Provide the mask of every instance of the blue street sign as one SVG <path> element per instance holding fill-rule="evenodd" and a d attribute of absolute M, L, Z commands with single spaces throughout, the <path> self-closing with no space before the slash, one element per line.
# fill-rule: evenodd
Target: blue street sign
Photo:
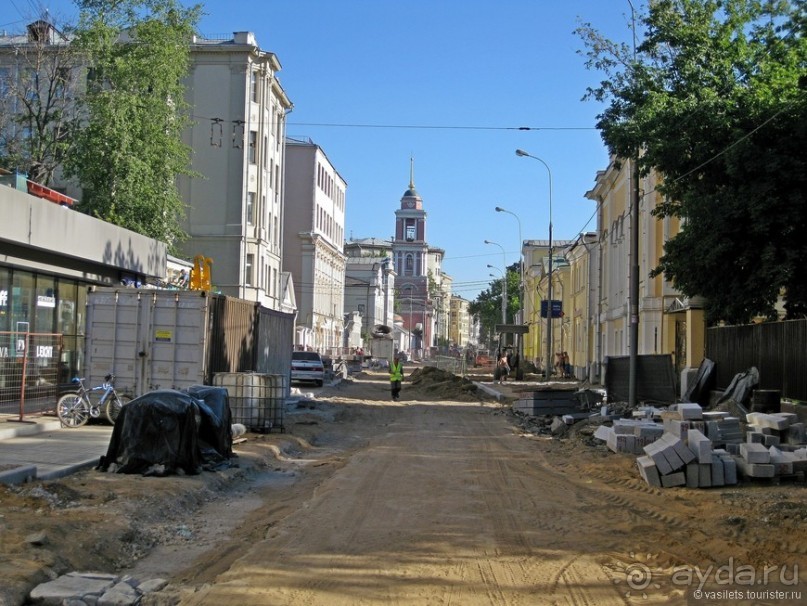
<path fill-rule="evenodd" d="M 558 318 L 563 317 L 562 305 L 562 301 L 556 300 L 552 300 L 551 304 L 552 314 L 552 318 Z M 541 304 L 541 317 L 546 319 L 547 315 L 547 301 L 542 299 Z"/>

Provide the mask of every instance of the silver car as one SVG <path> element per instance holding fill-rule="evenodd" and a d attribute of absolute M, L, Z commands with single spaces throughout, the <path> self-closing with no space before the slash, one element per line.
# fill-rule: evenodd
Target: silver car
<path fill-rule="evenodd" d="M 291 382 L 314 382 L 318 387 L 324 384 L 325 373 L 324 364 L 321 356 L 318 352 L 298 351 L 292 352 L 291 371 Z"/>

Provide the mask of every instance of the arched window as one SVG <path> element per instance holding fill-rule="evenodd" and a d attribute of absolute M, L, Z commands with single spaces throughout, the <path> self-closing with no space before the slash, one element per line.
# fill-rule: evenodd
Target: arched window
<path fill-rule="evenodd" d="M 414 269 L 414 257 L 412 253 L 407 253 L 405 259 L 405 275 L 413 275 Z"/>

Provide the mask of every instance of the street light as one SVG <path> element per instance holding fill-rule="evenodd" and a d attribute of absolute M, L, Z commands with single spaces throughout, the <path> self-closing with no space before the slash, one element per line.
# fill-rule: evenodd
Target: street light
<path fill-rule="evenodd" d="M 518 225 L 519 245 L 520 277 L 520 292 L 521 306 L 520 315 L 521 319 L 520 324 L 524 324 L 525 295 L 524 265 L 522 231 L 520 218 L 513 212 L 505 209 L 499 206 L 495 206 L 495 211 L 512 215 L 516 220 Z M 519 365 L 523 357 L 523 339 L 521 333 L 518 336 L 518 355 Z M 521 373 L 518 369 L 516 375 L 517 379 Z"/>
<path fill-rule="evenodd" d="M 552 275 L 553 253 L 552 228 L 552 178 L 551 171 L 547 163 L 539 157 L 534 156 L 523 150 L 517 149 L 515 152 L 518 157 L 528 157 L 538 161 L 544 165 L 548 172 L 549 180 L 549 254 L 548 264 L 547 311 L 547 339 L 545 369 L 545 378 L 548 382 L 551 376 L 552 360 Z"/>
<path fill-rule="evenodd" d="M 409 353 L 410 357 L 414 358 L 412 347 L 412 321 L 413 311 L 412 307 L 413 297 L 412 297 L 415 286 L 411 283 L 407 283 L 400 286 L 400 288 L 408 287 L 410 289 L 409 306 Z"/>
<path fill-rule="evenodd" d="M 492 269 L 496 269 L 502 273 L 502 302 L 501 306 L 502 320 L 502 324 L 506 324 L 506 308 L 507 292 L 506 269 L 503 271 L 496 267 L 489 264 L 488 263 L 487 267 Z M 495 277 L 492 273 L 490 277 Z"/>
<path fill-rule="evenodd" d="M 506 279 L 507 271 L 506 254 L 503 246 L 495 242 L 488 240 L 484 240 L 484 244 L 494 245 L 498 247 L 502 250 L 503 260 L 503 288 L 502 311 L 502 324 L 506 324 Z"/>

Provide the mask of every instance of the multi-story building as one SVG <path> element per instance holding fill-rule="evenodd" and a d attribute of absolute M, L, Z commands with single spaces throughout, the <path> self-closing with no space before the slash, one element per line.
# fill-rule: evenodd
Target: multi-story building
<path fill-rule="evenodd" d="M 469 312 L 469 301 L 457 295 L 451 295 L 449 305 L 450 307 L 448 337 L 450 343 L 460 349 L 464 348 L 471 343 L 476 343 L 472 339 L 473 335 L 472 324 L 472 319 Z"/>
<path fill-rule="evenodd" d="M 677 218 L 658 219 L 652 213 L 660 199 L 657 187 L 660 177 L 653 171 L 639 183 L 639 225 L 633 226 L 630 219 L 631 197 L 631 162 L 612 159 L 607 169 L 598 173 L 595 187 L 585 195 L 598 203 L 599 275 L 597 279 L 599 293 L 595 321 L 596 341 L 594 362 L 600 363 L 608 356 L 629 356 L 630 307 L 629 277 L 631 237 L 637 237 L 639 251 L 638 354 L 672 354 L 676 371 L 698 367 L 703 358 L 705 337 L 705 320 L 701 300 L 684 298 L 663 276 L 650 277 L 650 271 L 657 266 L 665 243 L 682 228 Z"/>
<path fill-rule="evenodd" d="M 591 253 L 597 252 L 597 235 L 594 231 L 579 235 L 567 248 L 565 256 L 570 266 L 569 282 L 567 289 L 569 293 L 568 304 L 564 318 L 568 317 L 569 340 L 566 349 L 568 353 L 574 376 L 579 379 L 587 379 L 593 382 L 597 381 L 599 368 L 591 362 L 597 359 L 595 348 L 595 341 L 596 303 L 599 255 Z"/>
<path fill-rule="evenodd" d="M 287 288 L 289 281 L 283 278 L 284 172 L 286 115 L 293 107 L 277 76 L 281 66 L 275 54 L 261 50 L 252 32 L 236 32 L 230 39 L 210 39 L 196 36 L 191 46 L 191 66 L 186 83 L 186 100 L 193 109 L 193 125 L 185 133 L 184 142 L 194 150 L 192 168 L 199 177 L 181 177 L 178 181 L 179 191 L 188 205 L 185 229 L 191 237 L 182 248 L 189 259 L 201 254 L 212 261 L 213 286 L 225 294 L 258 302 L 271 309 L 287 311 L 293 303 Z"/>
<path fill-rule="evenodd" d="M 525 284 L 524 319 L 529 331 L 523 336 L 523 349 L 525 361 L 530 362 L 538 368 L 544 368 L 547 348 L 547 317 L 541 315 L 542 301 L 546 301 L 548 293 L 549 247 L 549 240 L 524 240 L 522 250 L 525 268 L 524 275 Z M 562 350 L 563 340 L 562 322 L 565 315 L 562 296 L 565 292 L 562 283 L 564 269 L 569 267 L 563 252 L 571 243 L 569 240 L 552 240 L 552 283 L 553 287 L 552 300 L 561 302 L 561 311 L 564 316 L 558 317 L 552 318 L 552 344 L 550 348 L 553 355 Z"/>
<path fill-rule="evenodd" d="M 377 327 L 384 326 L 383 331 L 391 331 L 394 323 L 393 318 L 395 279 L 395 274 L 391 267 L 391 258 L 374 256 L 356 257 L 347 256 L 346 279 L 344 299 L 347 312 L 357 311 L 361 320 L 362 347 L 366 347 L 367 342 Z"/>
<path fill-rule="evenodd" d="M 283 246 L 284 270 L 295 276 L 295 296 L 298 306 L 295 341 L 296 346 L 331 353 L 342 347 L 345 327 L 344 304 L 346 257 L 343 251 L 345 231 L 346 183 L 335 169 L 322 149 L 310 140 L 287 139 L 285 172 L 286 186 L 284 229 L 286 234 Z"/>

